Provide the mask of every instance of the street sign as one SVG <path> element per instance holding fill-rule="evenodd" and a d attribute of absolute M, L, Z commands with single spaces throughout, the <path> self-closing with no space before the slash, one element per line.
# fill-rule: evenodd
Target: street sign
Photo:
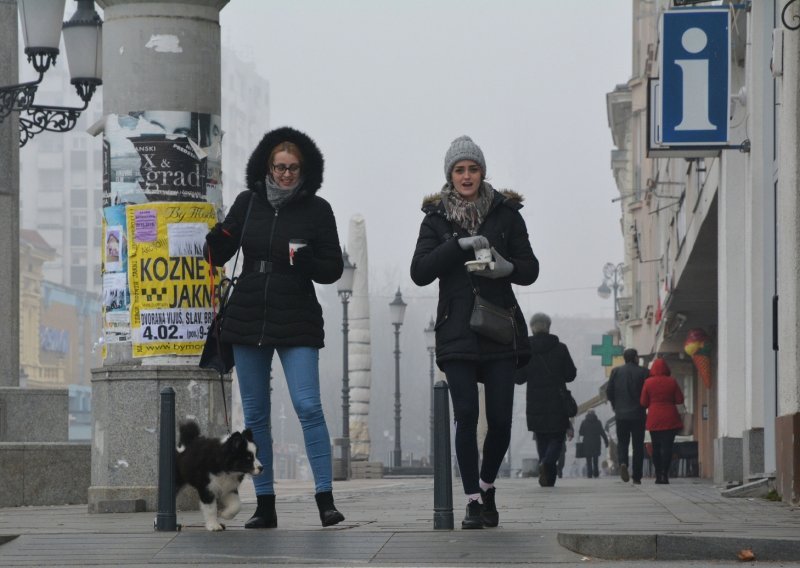
<path fill-rule="evenodd" d="M 599 345 L 591 345 L 591 355 L 601 357 L 601 365 L 607 367 L 613 365 L 613 357 L 623 354 L 623 346 L 619 345 L 614 345 L 614 336 L 610 334 L 606 334 L 602 336 L 602 343 Z"/>
<path fill-rule="evenodd" d="M 724 146 L 728 144 L 730 64 L 730 37 L 729 14 L 727 9 L 700 9 L 671 10 L 664 13 L 661 20 L 661 34 L 662 46 L 659 95 L 660 122 L 657 142 L 665 146 Z"/>

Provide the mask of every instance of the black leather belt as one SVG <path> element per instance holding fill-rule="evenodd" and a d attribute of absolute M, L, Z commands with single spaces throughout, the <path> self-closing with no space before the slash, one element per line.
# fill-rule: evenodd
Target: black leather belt
<path fill-rule="evenodd" d="M 249 272 L 259 272 L 268 274 L 274 271 L 273 262 L 264 260 L 248 260 L 243 263 L 243 270 Z"/>

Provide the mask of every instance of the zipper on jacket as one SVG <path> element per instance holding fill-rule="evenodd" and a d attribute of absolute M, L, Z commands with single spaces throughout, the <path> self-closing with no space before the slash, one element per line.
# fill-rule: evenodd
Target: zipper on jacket
<path fill-rule="evenodd" d="M 268 308 L 267 306 L 268 288 L 271 277 L 271 272 L 268 272 L 266 278 L 264 289 L 264 311 L 262 321 L 262 325 L 261 334 L 258 342 L 258 346 L 262 345 L 264 338 Z M 275 209 L 275 212 L 269 238 L 267 252 L 268 262 L 271 254 L 272 243 L 279 213 L 279 209 Z"/>

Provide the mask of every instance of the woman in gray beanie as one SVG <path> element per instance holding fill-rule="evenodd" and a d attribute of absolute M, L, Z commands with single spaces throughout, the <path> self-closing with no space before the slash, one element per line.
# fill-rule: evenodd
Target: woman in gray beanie
<path fill-rule="evenodd" d="M 509 445 L 512 419 L 515 369 L 526 364 L 530 356 L 525 319 L 518 307 L 511 285 L 531 285 L 538 276 L 539 266 L 531 248 L 525 223 L 520 213 L 522 196 L 510 191 L 497 192 L 486 180 L 486 163 L 481 149 L 466 135 L 453 141 L 445 156 L 444 169 L 446 182 L 438 194 L 425 198 L 422 209 L 425 213 L 411 266 L 411 279 L 420 287 L 439 280 L 439 299 L 435 326 L 437 363 L 446 375 L 453 404 L 456 427 L 456 455 L 467 502 L 462 528 L 468 529 L 498 526 L 499 517 L 495 502 L 494 482 Z M 509 315 L 507 338 L 489 337 L 473 329 L 469 321 L 478 296 Z M 477 442 L 479 407 L 478 382 L 484 383 L 488 430 L 483 445 L 481 464 Z M 491 262 L 482 260 L 487 252 L 491 253 Z"/>

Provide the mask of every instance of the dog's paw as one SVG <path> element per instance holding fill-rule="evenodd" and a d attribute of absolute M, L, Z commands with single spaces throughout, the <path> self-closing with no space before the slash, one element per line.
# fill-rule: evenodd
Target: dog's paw
<path fill-rule="evenodd" d="M 224 510 L 219 512 L 219 516 L 224 519 L 226 520 L 230 520 L 234 518 L 239 511 L 238 507 L 236 510 Z"/>
<path fill-rule="evenodd" d="M 207 522 L 206 525 L 206 529 L 209 531 L 213 531 L 213 532 L 226 530 L 225 529 L 225 525 L 215 521 L 211 522 Z"/>

